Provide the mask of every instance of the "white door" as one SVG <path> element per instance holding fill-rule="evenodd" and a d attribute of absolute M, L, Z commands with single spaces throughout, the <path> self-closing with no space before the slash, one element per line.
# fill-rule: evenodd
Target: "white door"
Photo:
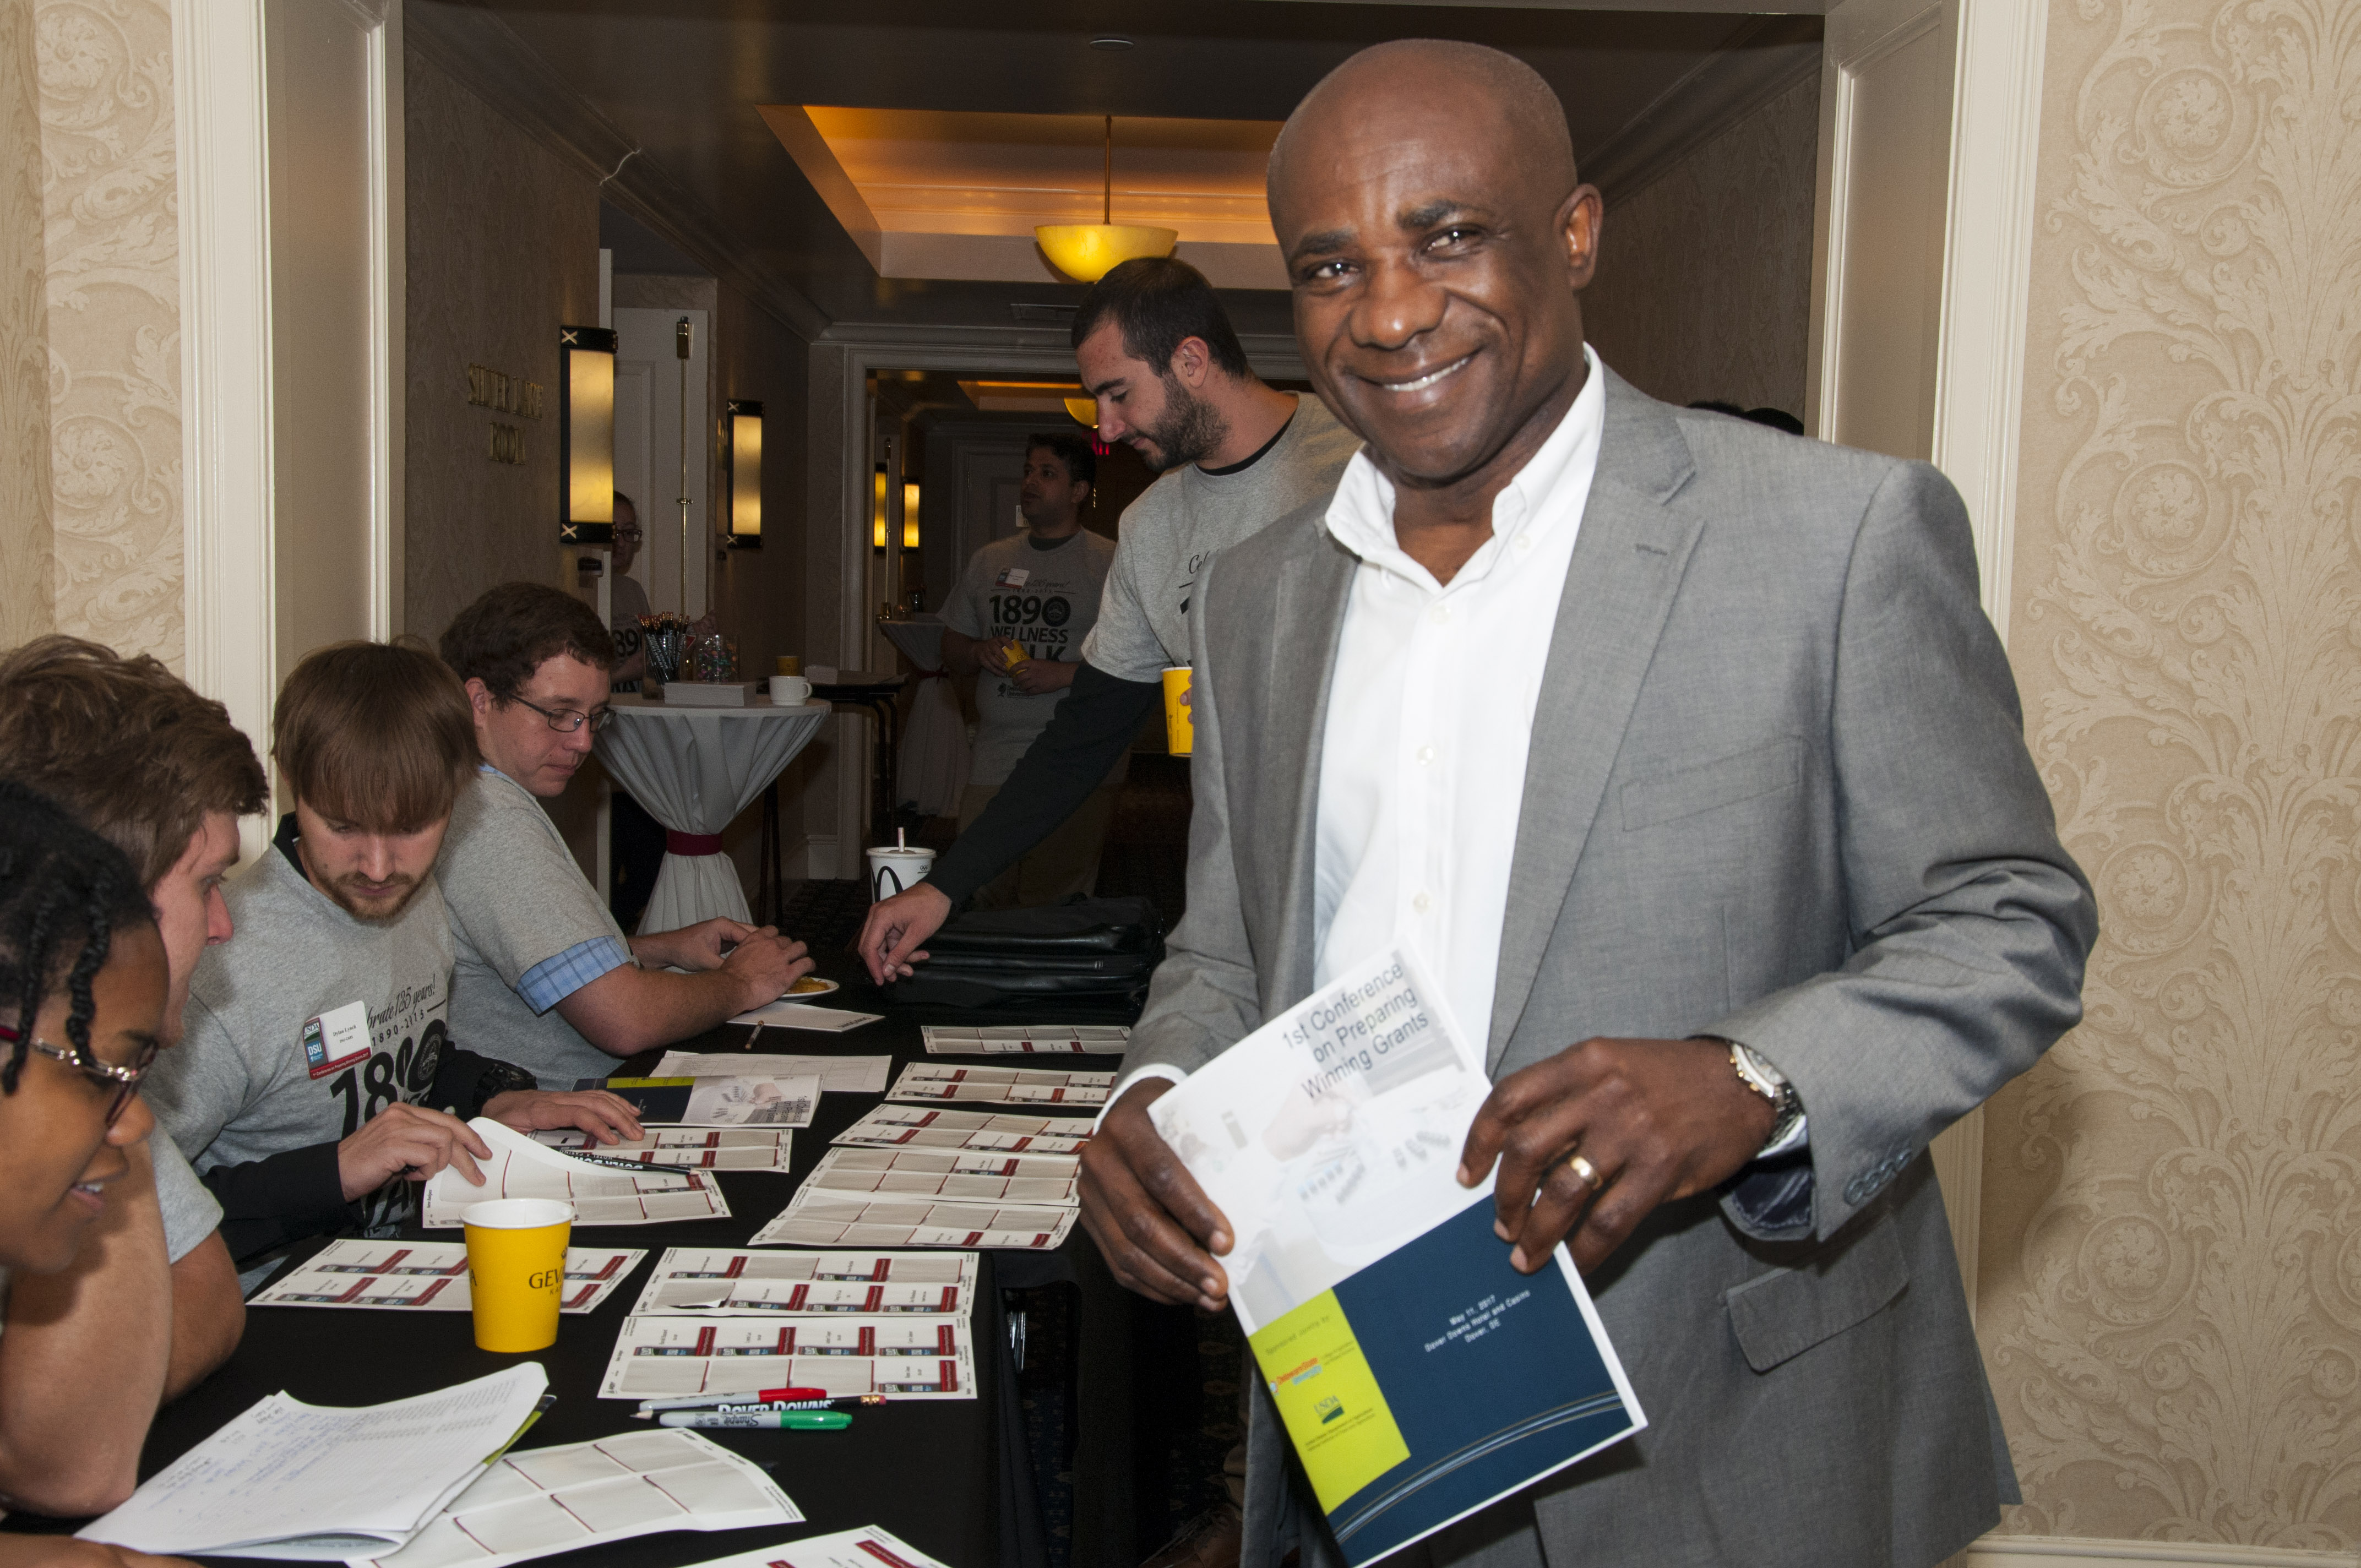
<path fill-rule="evenodd" d="M 1825 214 L 1814 308 L 1818 327 L 1813 393 L 1814 433 L 1833 442 L 1923 461 L 1932 451 L 1946 251 L 1954 51 L 1959 0 L 1845 0 L 1827 15 L 1822 91 L 1821 187 Z"/>
<path fill-rule="evenodd" d="M 633 499 L 645 538 L 631 575 L 645 586 L 653 610 L 676 609 L 693 618 L 704 615 L 709 601 L 711 518 L 708 507 L 710 467 L 708 385 L 708 315 L 704 311 L 627 308 L 611 313 L 618 337 L 616 459 L 617 488 Z M 684 319 L 688 324 L 690 356 L 684 361 L 678 355 L 678 328 Z"/>

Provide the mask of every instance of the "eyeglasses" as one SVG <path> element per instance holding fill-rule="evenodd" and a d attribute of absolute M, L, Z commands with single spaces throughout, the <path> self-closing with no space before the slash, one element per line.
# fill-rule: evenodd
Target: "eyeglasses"
<path fill-rule="evenodd" d="M 549 710 L 519 696 L 512 700 L 543 716 L 552 729 L 566 733 L 579 731 L 587 721 L 594 735 L 604 731 L 614 719 L 614 711 L 609 707 L 602 707 L 594 713 L 587 715 L 577 710 L 569 709 Z"/>
<path fill-rule="evenodd" d="M 154 1062 L 161 1043 L 152 1038 L 147 1041 L 132 1065 L 115 1065 L 100 1060 L 82 1047 L 61 1047 L 37 1036 L 28 1042 L 30 1050 L 65 1064 L 114 1091 L 104 1115 L 105 1125 L 112 1126 L 126 1108 L 139 1082 Z M 0 1041 L 14 1043 L 22 1038 L 17 1030 L 0 1025 Z"/>
<path fill-rule="evenodd" d="M 618 527 L 615 531 L 615 537 L 619 542 L 623 541 L 640 542 L 643 537 L 643 532 L 638 527 Z"/>

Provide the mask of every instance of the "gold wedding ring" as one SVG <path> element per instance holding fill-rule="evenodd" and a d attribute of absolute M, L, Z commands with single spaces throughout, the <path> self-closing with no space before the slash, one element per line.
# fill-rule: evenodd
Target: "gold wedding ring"
<path fill-rule="evenodd" d="M 1601 1185 L 1597 1168 L 1582 1154 L 1576 1153 L 1565 1161 L 1565 1167 L 1574 1177 L 1587 1186 L 1596 1189 Z"/>

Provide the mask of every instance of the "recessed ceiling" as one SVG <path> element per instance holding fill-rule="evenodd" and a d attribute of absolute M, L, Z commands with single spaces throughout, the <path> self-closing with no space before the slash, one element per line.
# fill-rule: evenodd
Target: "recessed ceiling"
<path fill-rule="evenodd" d="M 1165 117 L 1115 117 L 1100 116 L 792 105 L 762 105 L 763 118 L 881 277 L 1060 283 L 1068 281 L 1038 249 L 1032 234 L 1037 225 L 1110 222 L 1170 227 L 1180 236 L 1177 254 L 1199 267 L 1218 288 L 1283 288 L 1286 279 L 1264 202 L 1265 166 L 1282 122 Z"/>
<path fill-rule="evenodd" d="M 602 172 L 633 154 L 607 192 L 695 251 L 710 241 L 734 267 L 790 289 L 818 321 L 1007 325 L 1012 302 L 1072 302 L 1080 287 L 1050 280 L 1037 255 L 1030 274 L 996 280 L 882 270 L 763 116 L 764 105 L 1075 120 L 1082 134 L 1065 152 L 1081 169 L 1048 181 L 1071 193 L 1089 189 L 1098 115 L 1117 114 L 1117 185 L 1146 199 L 1157 191 L 1153 165 L 1129 166 L 1125 128 L 1157 119 L 1251 126 L 1279 121 L 1325 72 L 1369 43 L 1411 37 L 1463 38 L 1507 49 L 1536 68 L 1564 103 L 1578 158 L 1608 167 L 1635 136 L 1713 108 L 1718 65 L 1746 60 L 1754 72 L 1807 69 L 1817 60 L 1817 16 L 1765 17 L 1724 9 L 1750 0 L 1667 0 L 1658 11 L 1565 10 L 1543 4 L 1317 4 L 1257 0 L 900 0 L 889 7 L 810 0 L 407 0 L 404 24 L 496 104 L 562 95 L 580 145 L 598 148 Z M 1286 333 L 1292 327 L 1283 291 L 1235 288 L 1223 295 L 1240 331 Z M 952 137 L 945 162 L 979 145 L 1027 147 Z M 1128 49 L 1093 49 L 1093 38 L 1128 38 Z M 1821 0 L 1786 0 L 1786 9 L 1817 11 Z M 907 233 L 961 234 L 943 225 Z"/>

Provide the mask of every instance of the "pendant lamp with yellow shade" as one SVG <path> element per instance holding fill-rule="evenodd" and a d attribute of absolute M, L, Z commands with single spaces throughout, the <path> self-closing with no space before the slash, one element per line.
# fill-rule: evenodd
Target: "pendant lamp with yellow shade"
<path fill-rule="evenodd" d="M 1176 230 L 1154 226 L 1114 225 L 1112 219 L 1112 115 L 1104 117 L 1104 175 L 1102 223 L 1095 225 L 1052 225 L 1036 226 L 1037 243 L 1054 266 L 1077 281 L 1093 284 L 1123 261 L 1144 257 L 1170 256 L 1179 237 Z"/>

